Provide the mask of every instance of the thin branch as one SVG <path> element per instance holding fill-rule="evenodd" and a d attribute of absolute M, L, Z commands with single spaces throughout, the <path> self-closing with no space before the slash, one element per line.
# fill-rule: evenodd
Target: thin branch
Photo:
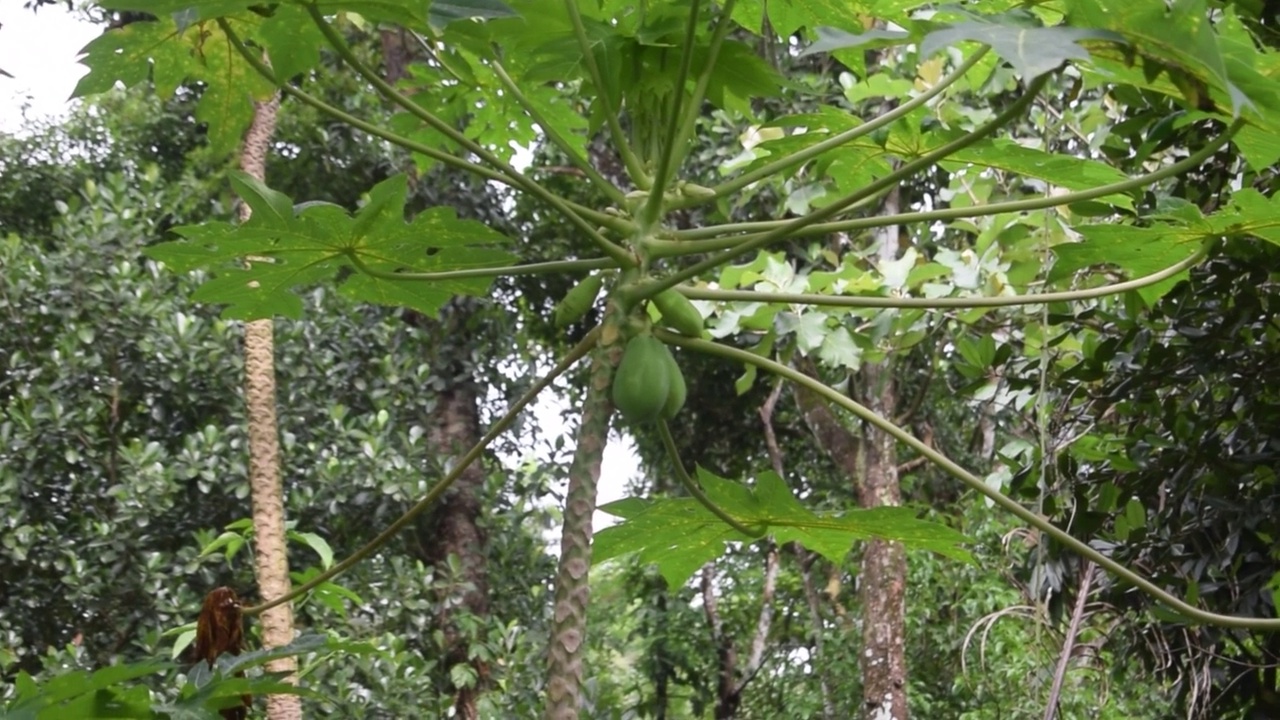
<path fill-rule="evenodd" d="M 765 561 L 765 570 L 761 592 L 761 606 L 746 663 L 742 670 L 742 676 L 735 688 L 734 693 L 740 695 L 748 684 L 758 673 L 762 665 L 764 653 L 771 627 L 773 616 L 773 610 L 779 566 L 779 551 L 777 545 L 769 541 Z"/>
<path fill-rule="evenodd" d="M 1062 688 L 1079 630 L 1091 584 L 1094 568 L 1093 564 L 1086 561 L 1081 570 L 1082 577 L 1077 592 L 1076 602 L 1063 644 L 1045 709 L 1044 720 L 1055 720 Z"/>
<path fill-rule="evenodd" d="M 733 361 L 750 364 L 796 383 L 837 405 L 917 451 L 976 492 L 991 499 L 995 504 L 1073 551 L 1140 589 L 1178 613 L 1197 622 L 1226 627 L 1271 631 L 1280 630 L 1280 619 L 1232 616 L 1209 612 L 1193 606 L 1163 589 L 1147 578 L 1103 554 L 1001 492 L 987 485 L 983 480 L 899 427 L 834 389 L 790 367 L 747 351 L 655 328 L 654 335 L 668 344 L 684 347 Z"/>

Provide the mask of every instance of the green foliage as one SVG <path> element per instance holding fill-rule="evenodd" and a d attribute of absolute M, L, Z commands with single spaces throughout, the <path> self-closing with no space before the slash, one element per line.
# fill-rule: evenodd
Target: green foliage
<path fill-rule="evenodd" d="M 511 258 L 507 252 L 481 246 L 504 241 L 502 237 L 480 223 L 455 219 L 452 209 L 440 208 L 419 214 L 410 224 L 403 220 L 407 185 L 403 175 L 387 180 L 370 190 L 368 201 L 352 219 L 340 206 L 319 202 L 297 207 L 286 197 L 246 175 L 232 175 L 233 183 L 254 212 L 249 222 L 238 226 L 200 225 L 174 229 L 193 243 L 164 243 L 147 249 L 147 254 L 179 271 L 253 257 L 247 269 L 227 271 L 204 285 L 195 297 L 200 301 L 229 304 L 225 316 L 249 320 L 279 314 L 297 318 L 302 310 L 302 299 L 291 292 L 295 287 L 335 278 L 344 268 L 359 267 L 363 272 L 341 282 L 340 290 L 352 299 L 409 307 L 432 316 L 455 294 L 481 295 L 487 291 L 490 281 L 484 277 L 451 279 L 423 282 L 423 278 L 399 277 L 400 272 L 437 273 L 476 267 L 500 266 Z"/>
<path fill-rule="evenodd" d="M 1183 573 L 1148 584 L 1113 559 L 1145 560 L 1156 528 L 1147 492 L 1053 486 L 1048 468 L 1142 472 L 1160 449 L 1190 446 L 1238 418 L 1216 415 L 1208 427 L 1170 406 L 1171 390 L 1115 411 L 1162 418 L 1165 427 L 1119 426 L 1094 408 L 1060 449 L 1051 410 L 1078 395 L 1048 391 L 1051 372 L 1088 385 L 1124 371 L 1143 346 L 1123 356 L 1115 349 L 1142 329 L 1137 317 L 1187 277 L 1186 268 L 1223 237 L 1279 242 L 1267 166 L 1280 156 L 1279 56 L 1252 34 L 1270 25 L 1243 3 L 1072 0 L 916 11 L 918 3 L 881 0 L 838 9 L 819 3 L 583 3 L 338 0 L 267 7 L 240 1 L 111 0 L 102 6 L 156 16 L 109 32 L 87 48 L 80 95 L 149 82 L 162 97 L 198 86 L 195 118 L 206 123 L 210 157 L 226 157 L 248 122 L 253 101 L 275 92 L 411 153 L 418 169 L 447 165 L 539 200 L 521 231 L 529 258 L 550 262 L 516 267 L 499 231 L 435 207 L 407 220 L 410 180 L 380 167 L 364 188 L 345 179 L 340 198 L 292 194 L 238 176 L 232 185 L 255 212 L 243 226 L 184 225 L 184 242 L 151 245 L 147 255 L 206 281 L 193 299 L 228 305 L 227 318 L 298 317 L 306 305 L 333 316 L 300 329 L 279 363 L 300 386 L 284 429 L 292 467 L 291 511 L 335 527 L 297 535 L 327 566 L 423 491 L 419 388 L 444 388 L 478 367 L 468 345 L 414 341 L 387 329 L 389 315 L 335 303 L 328 286 L 355 300 L 437 314 L 454 295 L 486 296 L 537 309 L 585 268 L 624 271 L 607 313 L 677 291 L 684 332 L 699 336 L 706 316 L 720 353 L 779 364 L 812 357 L 838 391 L 827 395 L 855 413 L 862 368 L 919 353 L 931 374 L 959 383 L 955 400 L 982 413 L 978 434 L 1005 466 L 980 479 L 900 433 L 914 449 L 1051 538 L 1200 620 L 1260 626 L 1261 622 L 1203 615 L 1218 576 L 1182 589 Z M 3 434 L 14 470 L 0 470 L 0 490 L 21 506 L 3 543 L 5 564 L 35 568 L 23 596 L 64 599 L 63 617 L 94 618 L 94 647 L 109 648 L 110 608 L 86 614 L 101 577 L 67 597 L 86 559 L 31 540 L 56 536 L 123 568 L 182 562 L 187 585 L 207 585 L 219 552 L 195 556 L 188 535 L 230 557 L 243 541 L 217 538 L 207 528 L 226 526 L 240 468 L 227 454 L 238 445 L 228 324 L 173 305 L 174 287 L 132 297 L 100 275 L 31 254 L 15 236 L 4 250 L 17 300 L 13 333 L 26 344 L 7 356 Z M 755 574 L 754 529 L 820 553 L 838 576 L 853 540 L 884 538 L 966 560 L 960 532 L 908 509 L 849 510 L 848 478 L 801 462 L 796 491 L 737 440 L 720 460 L 758 478 L 753 488 L 699 470 L 707 498 L 631 498 L 607 507 L 625 521 L 598 534 L 596 561 L 635 551 L 677 589 L 701 566 L 718 558 L 737 573 Z M 476 666 L 440 662 L 426 650 L 448 645 L 423 630 L 429 592 L 458 580 L 445 560 L 384 549 L 386 564 L 359 568 L 350 584 L 355 598 L 400 594 L 370 620 L 398 662 L 414 663 L 386 694 L 480 685 Z M 619 658 L 638 651 L 652 660 L 652 698 L 607 681 L 588 700 L 617 715 L 619 704 L 697 712 L 726 698 L 705 681 L 729 661 L 653 630 L 669 617 L 689 625 L 689 608 L 657 607 L 625 632 L 653 633 L 652 643 L 611 640 Z M 668 399 L 670 365 L 656 351 L 625 354 L 614 386 L 617 405 L 634 420 L 656 419 Z M 690 381 L 685 443 L 744 424 L 721 378 L 700 372 Z M 380 24 L 398 25 L 425 53 L 395 88 L 382 81 L 364 47 L 380 37 Z M 808 632 L 776 635 L 777 665 L 830 630 L 805 566 L 781 593 L 809 607 Z M 589 192 L 510 167 L 518 145 L 547 142 Z M 134 321 L 130 312 L 169 323 L 138 352 L 101 347 L 100 334 Z M 141 283 L 149 273 L 134 238 L 111 249 L 117 277 Z M 731 625 L 746 633 L 750 595 L 706 582 L 704 605 L 720 591 Z M 933 688 L 922 706 L 940 716 L 985 717 L 983 687 L 963 709 Z M 139 607 L 172 585 L 181 606 L 193 592 L 157 569 L 134 583 Z M 467 639 L 477 653 L 527 660 L 527 644 L 501 648 L 477 619 Z M 790 709 L 858 706 L 824 681 Z M 1065 573 L 1037 553 L 1031 600 L 1063 585 Z M 126 542 L 113 533 L 120 514 L 145 526 L 161 510 L 167 529 Z M 157 356 L 170 373 L 128 385 L 119 358 L 152 367 Z M 83 317 L 57 294 L 61 285 L 90 288 L 95 312 Z M 385 664 L 335 671 L 342 687 L 366 689 Z M 764 673 L 752 692 L 780 694 L 805 678 Z M 80 251 L 95 230 L 124 224 L 125 217 L 78 218 Z M 329 594 L 314 610 L 317 623 L 348 614 L 344 596 Z M 1105 299 L 1112 273 L 1138 278 L 1120 305 Z M 671 702 L 666 690 L 681 669 L 696 690 L 687 702 Z M 1249 590 L 1268 598 L 1276 559 L 1267 556 Z M 529 230 L 552 226 L 573 236 L 538 249 Z M 1068 286 L 1041 310 L 1004 309 L 1035 301 L 1046 285 Z M 1030 653 L 1006 659 L 1013 675 L 1048 665 Z M 487 362 L 530 361 L 509 339 Z M 514 556 L 539 555 L 536 541 L 513 531 Z M 587 561 L 585 540 L 566 555 L 580 581 Z M 828 641 L 824 668 L 855 666 Z M 580 440 L 599 448 L 608 430 L 595 421 Z M 545 581 L 510 567 L 520 593 Z M 324 88 L 334 56 L 353 72 Z M 706 128 L 741 142 L 705 149 Z M 1096 503 L 1069 511 L 1071 535 L 1041 517 Z M 398 113 L 358 100 L 372 86 Z M 735 383 L 741 395 L 758 383 L 754 363 Z M 1133 554 L 1089 544 L 1097 530 Z M 516 336 L 527 315 L 487 332 Z M 589 506 L 595 490 L 577 486 L 574 502 Z M 791 50 L 793 37 L 816 42 L 805 55 Z M 1269 476 L 1258 471 L 1250 488 L 1265 495 Z M 535 286 L 493 277 L 543 275 Z M 308 384 L 312 374 L 337 376 L 337 385 Z M 26 625 L 24 648 L 48 630 Z M 105 499 L 90 486 L 108 468 Z M 782 704 L 763 700 L 749 706 L 776 714 Z M 368 195 L 354 217 L 346 209 L 360 192 Z M 1102 711 L 1078 696 L 1072 711 Z M 1216 408 L 1219 386 L 1200 400 Z M 767 459 L 782 464 L 770 435 Z M 132 623 L 155 620 L 135 607 Z M 1007 486 L 1032 512 L 999 492 Z M 217 498 L 195 518 L 192 505 Z M 606 315 L 606 330 L 629 320 Z"/>
<path fill-rule="evenodd" d="M 836 563 L 842 562 L 852 542 L 873 537 L 898 541 L 914 549 L 929 549 L 955 559 L 967 559 L 970 555 L 958 546 L 964 536 L 946 527 L 919 519 L 911 508 L 889 507 L 850 510 L 840 515 L 816 514 L 806 509 L 776 473 L 762 472 L 753 487 L 718 477 L 699 467 L 698 478 L 710 500 L 742 524 L 770 534 L 778 543 L 797 542 Z M 599 563 L 627 553 L 640 552 L 641 561 L 655 563 L 671 587 L 679 587 L 700 567 L 721 554 L 726 543 L 753 540 L 730 527 L 692 498 L 655 499 L 628 498 L 601 507 L 603 511 L 625 520 L 601 531 L 596 536 L 594 559 Z"/>
<path fill-rule="evenodd" d="M 146 686 L 131 684 L 138 679 L 162 673 L 172 677 L 178 668 L 172 663 L 155 660 L 115 665 L 90 672 L 82 670 L 68 672 L 39 684 L 23 671 L 17 675 L 13 697 L 2 707 L 3 717 L 15 720 L 76 720 L 94 718 L 175 718 L 183 720 L 206 720 L 219 717 L 218 709 L 241 704 L 242 695 L 291 694 L 315 697 L 315 693 L 272 674 L 261 674 L 250 677 L 237 677 L 236 673 L 260 667 L 272 659 L 322 652 L 367 653 L 371 648 L 357 644 L 336 642 L 323 635 L 305 635 L 288 644 L 268 651 L 254 651 L 220 658 L 216 669 L 202 663 L 190 668 L 173 701 L 157 700 Z"/>

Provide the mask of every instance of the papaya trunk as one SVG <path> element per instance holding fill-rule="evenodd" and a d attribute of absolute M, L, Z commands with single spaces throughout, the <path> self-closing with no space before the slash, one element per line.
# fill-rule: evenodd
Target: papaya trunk
<path fill-rule="evenodd" d="M 266 602 L 286 594 L 291 590 L 288 565 L 275 391 L 273 320 L 263 319 L 247 323 L 245 327 L 245 394 L 247 406 L 249 452 L 249 475 L 255 543 L 255 568 L 260 597 Z M 268 101 L 256 103 L 253 121 L 245 136 L 240 161 L 242 170 L 260 180 L 265 179 L 265 163 L 271 137 L 274 131 L 280 99 L 277 95 Z M 288 645 L 294 638 L 292 606 L 286 603 L 266 611 L 260 617 L 263 645 L 267 648 Z M 273 720 L 293 720 L 302 716 L 300 698 L 295 695 L 282 694 L 267 696 L 267 716 Z M 292 656 L 273 660 L 267 664 L 267 671 L 285 673 L 287 682 L 295 681 L 296 660 Z M 247 221 L 250 212 L 248 204 L 241 204 L 240 221 Z"/>
<path fill-rule="evenodd" d="M 546 714 L 547 720 L 577 720 L 581 698 L 589 597 L 588 572 L 591 564 L 592 518 L 596 505 L 597 486 L 613 408 L 610 398 L 610 384 L 621 350 L 616 326 L 607 325 L 601 345 L 593 352 L 589 383 L 578 433 L 576 450 L 570 469 L 561 542 L 561 555 L 557 572 L 550 646 Z"/>

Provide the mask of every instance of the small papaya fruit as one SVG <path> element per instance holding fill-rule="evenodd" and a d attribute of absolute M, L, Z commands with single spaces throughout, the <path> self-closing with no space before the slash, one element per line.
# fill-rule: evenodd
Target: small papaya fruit
<path fill-rule="evenodd" d="M 702 316 L 689 300 L 673 288 L 662 291 L 651 299 L 661 314 L 665 324 L 683 334 L 695 337 L 701 336 L 704 328 L 704 322 Z"/>
<path fill-rule="evenodd" d="M 666 405 L 670 391 L 672 359 L 665 345 L 649 334 L 640 334 L 628 341 L 621 361 L 615 373 L 612 385 L 612 398 L 615 406 L 626 419 L 634 423 L 642 423 L 657 419 L 662 413 Z"/>
<path fill-rule="evenodd" d="M 669 420 L 675 417 L 683 407 L 687 398 L 687 386 L 682 372 L 669 347 L 664 344 L 663 348 L 668 367 L 669 382 L 668 393 L 662 409 L 662 417 Z"/>
<path fill-rule="evenodd" d="M 588 276 L 566 294 L 554 308 L 554 322 L 557 327 L 564 327 L 582 318 L 594 303 L 602 287 L 604 278 L 602 274 L 594 274 Z"/>

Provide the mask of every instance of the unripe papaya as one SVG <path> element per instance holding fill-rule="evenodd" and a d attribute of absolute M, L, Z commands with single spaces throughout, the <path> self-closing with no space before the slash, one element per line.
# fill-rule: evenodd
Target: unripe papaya
<path fill-rule="evenodd" d="M 604 277 L 601 273 L 588 276 L 568 292 L 554 308 L 554 322 L 557 327 L 564 327 L 582 318 L 594 303 L 602 287 Z"/>
<path fill-rule="evenodd" d="M 689 300 L 672 287 L 654 296 L 652 300 L 661 314 L 665 324 L 683 334 L 696 337 L 700 337 L 703 333 L 704 323 L 702 316 Z"/>
<path fill-rule="evenodd" d="M 674 418 L 684 406 L 687 396 L 687 386 L 681 369 L 675 359 L 669 347 L 664 344 L 663 348 L 668 365 L 669 386 L 666 400 L 662 409 L 662 416 L 668 420 Z"/>
<path fill-rule="evenodd" d="M 662 413 L 667 402 L 670 390 L 672 359 L 664 344 L 649 334 L 640 334 L 629 340 L 620 363 L 615 373 L 612 385 L 612 398 L 615 406 L 626 419 L 634 423 L 642 423 L 657 419 Z"/>

